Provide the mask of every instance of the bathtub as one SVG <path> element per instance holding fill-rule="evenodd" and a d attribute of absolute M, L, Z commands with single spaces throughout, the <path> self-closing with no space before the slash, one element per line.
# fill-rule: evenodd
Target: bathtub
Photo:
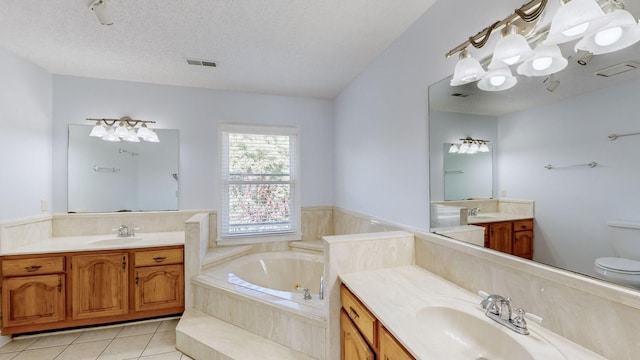
<path fill-rule="evenodd" d="M 243 289 L 251 290 L 247 294 L 257 292 L 271 296 L 284 300 L 293 302 L 302 305 L 317 308 L 322 308 L 324 303 L 319 297 L 320 280 L 324 270 L 324 260 L 322 255 L 317 255 L 295 251 L 274 251 L 249 254 L 232 260 L 205 271 L 202 275 L 215 279 L 219 282 L 225 282 L 236 290 L 243 293 Z M 313 299 L 305 300 L 303 288 L 308 288 Z"/>
<path fill-rule="evenodd" d="M 319 283 L 324 269 L 324 256 L 291 250 L 268 252 L 252 253 L 231 259 L 211 268 L 205 269 L 192 280 L 193 308 L 292 349 L 308 355 L 316 359 L 325 359 L 327 319 L 328 304 L 318 296 Z M 313 299 L 305 300 L 301 287 L 308 287 Z"/>

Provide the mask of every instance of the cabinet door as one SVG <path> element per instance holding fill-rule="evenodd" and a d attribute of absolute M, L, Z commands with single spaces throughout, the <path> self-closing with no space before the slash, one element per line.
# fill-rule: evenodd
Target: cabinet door
<path fill-rule="evenodd" d="M 128 314 L 128 253 L 104 253 L 102 254 L 80 255 L 72 256 L 72 306 L 74 319 L 84 319 Z"/>
<path fill-rule="evenodd" d="M 490 248 L 499 251 L 511 254 L 512 252 L 512 222 L 504 222 L 502 223 L 492 223 L 490 226 Z"/>
<path fill-rule="evenodd" d="M 533 233 L 532 229 L 527 231 L 518 231 L 514 233 L 513 255 L 514 255 L 529 259 L 532 259 L 533 253 Z"/>
<path fill-rule="evenodd" d="M 384 360 L 410 360 L 414 359 L 404 348 L 386 329 L 382 328 L 379 333 L 380 339 L 380 344 L 379 359 Z"/>
<path fill-rule="evenodd" d="M 340 315 L 341 343 L 341 360 L 375 360 L 375 354 L 361 335 L 343 310 L 342 310 Z"/>
<path fill-rule="evenodd" d="M 5 278 L 2 282 L 2 323 L 3 327 L 39 324 L 65 320 L 65 277 L 62 273 L 52 275 L 43 275 L 9 278 Z"/>
<path fill-rule="evenodd" d="M 153 310 L 180 307 L 184 307 L 184 277 L 183 264 L 173 265 L 142 267 L 135 269 L 135 311 Z"/>

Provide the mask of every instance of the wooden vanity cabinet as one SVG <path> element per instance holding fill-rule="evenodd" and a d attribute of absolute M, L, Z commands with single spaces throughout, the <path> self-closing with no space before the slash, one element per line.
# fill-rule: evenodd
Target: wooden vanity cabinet
<path fill-rule="evenodd" d="M 534 238 L 533 231 L 533 219 L 526 219 L 524 220 L 506 221 L 498 222 L 473 224 L 485 227 L 485 247 L 517 256 L 529 259 L 533 259 L 533 242 Z"/>
<path fill-rule="evenodd" d="M 341 360 L 372 360 L 376 359 L 395 360 L 411 360 L 415 358 L 396 340 L 382 324 L 355 296 L 346 286 L 341 285 L 341 300 L 342 306 L 340 318 Z"/>
<path fill-rule="evenodd" d="M 2 334 L 6 335 L 101 324 L 178 314 L 184 312 L 184 252 L 182 245 L 169 247 L 77 252 L 41 255 L 16 255 L 0 257 L 2 273 Z"/>
<path fill-rule="evenodd" d="M 72 292 L 72 319 L 84 319 L 114 316 L 127 314 L 129 309 L 128 298 L 129 253 L 125 252 L 88 254 L 71 256 Z"/>
<path fill-rule="evenodd" d="M 19 257 L 2 262 L 2 327 L 33 326 L 58 322 L 65 319 L 66 280 L 64 270 L 65 257 L 61 256 L 55 257 L 41 257 L 31 258 Z"/>
<path fill-rule="evenodd" d="M 184 284 L 183 249 L 165 249 L 163 250 L 156 250 L 136 252 L 135 256 L 134 299 L 134 307 L 136 311 L 158 310 L 184 307 Z"/>

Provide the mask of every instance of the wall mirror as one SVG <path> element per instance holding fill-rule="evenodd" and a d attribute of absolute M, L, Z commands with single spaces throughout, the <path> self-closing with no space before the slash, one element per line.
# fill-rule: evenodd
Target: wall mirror
<path fill-rule="evenodd" d="M 517 77 L 518 85 L 506 91 L 488 92 L 478 89 L 475 83 L 451 88 L 448 78 L 429 86 L 430 195 L 432 201 L 445 200 L 446 187 L 445 144 L 467 136 L 491 139 L 492 160 L 492 197 L 535 201 L 534 249 L 533 261 L 599 278 L 593 267 L 598 257 L 616 256 L 610 243 L 607 220 L 640 221 L 638 181 L 640 177 L 640 159 L 637 155 L 640 147 L 640 135 L 630 135 L 611 140 L 610 135 L 640 133 L 636 104 L 640 90 L 640 43 L 615 53 L 586 57 L 573 51 L 573 42 L 561 49 L 566 58 L 569 54 L 569 67 L 551 77 Z M 615 66 L 622 66 L 627 70 L 616 75 L 604 76 L 596 73 Z M 479 192 L 467 197 L 488 197 Z M 578 60 L 588 59 L 585 65 L 578 64 Z M 596 167 L 585 166 L 595 161 Z"/>
<path fill-rule="evenodd" d="M 111 142 L 89 136 L 92 125 L 69 125 L 68 164 L 68 213 L 97 212 L 140 211 L 178 210 L 179 169 L 179 131 L 174 129 L 155 129 L 161 142 L 157 143 L 141 142 L 137 143 L 121 141 Z"/>

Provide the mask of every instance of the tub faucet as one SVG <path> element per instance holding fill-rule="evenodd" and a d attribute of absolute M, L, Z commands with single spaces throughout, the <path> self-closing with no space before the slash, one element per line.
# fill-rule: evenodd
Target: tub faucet
<path fill-rule="evenodd" d="M 309 288 L 306 288 L 306 287 L 302 289 L 304 292 L 304 300 L 310 300 L 312 299 Z"/>
<path fill-rule="evenodd" d="M 320 278 L 319 291 L 319 298 L 320 300 L 324 299 L 324 277 L 323 274 Z"/>
<path fill-rule="evenodd" d="M 468 209 L 468 216 L 477 216 L 480 211 L 480 208 L 476 207 L 477 208 Z"/>

